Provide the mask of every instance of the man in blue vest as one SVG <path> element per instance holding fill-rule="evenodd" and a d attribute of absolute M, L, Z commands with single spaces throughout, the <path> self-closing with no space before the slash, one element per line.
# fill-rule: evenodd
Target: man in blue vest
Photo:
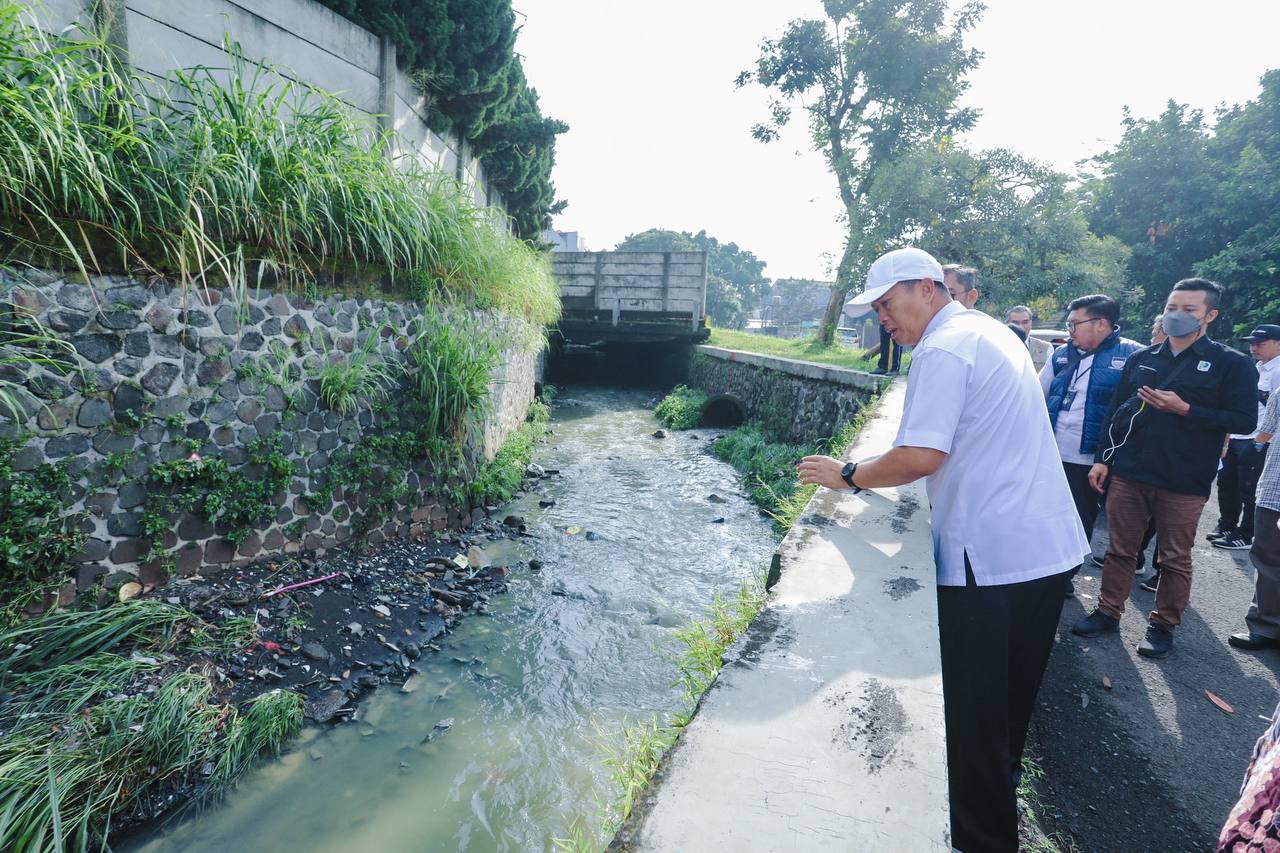
<path fill-rule="evenodd" d="M 1107 295 L 1089 295 L 1074 300 L 1069 304 L 1067 323 L 1071 341 L 1056 350 L 1040 372 L 1040 380 L 1046 396 L 1049 414 L 1062 463 L 1077 511 L 1087 536 L 1091 538 L 1101 504 L 1101 496 L 1089 483 L 1088 476 L 1123 368 L 1130 355 L 1142 348 L 1141 344 L 1120 336 L 1118 325 L 1119 305 Z"/>

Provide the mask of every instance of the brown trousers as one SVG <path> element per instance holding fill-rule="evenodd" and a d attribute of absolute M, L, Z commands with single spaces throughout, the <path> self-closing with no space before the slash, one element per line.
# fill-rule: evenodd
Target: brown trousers
<path fill-rule="evenodd" d="M 1191 549 L 1194 544 L 1199 518 L 1208 498 L 1174 492 L 1112 476 L 1107 497 L 1109 544 L 1104 563 L 1099 610 L 1118 619 L 1122 615 L 1131 589 L 1145 532 L 1149 523 L 1155 520 L 1158 546 L 1156 560 L 1161 570 L 1156 596 L 1156 608 L 1150 615 L 1151 622 L 1173 630 L 1178 624 L 1189 601 L 1192 579 Z"/>

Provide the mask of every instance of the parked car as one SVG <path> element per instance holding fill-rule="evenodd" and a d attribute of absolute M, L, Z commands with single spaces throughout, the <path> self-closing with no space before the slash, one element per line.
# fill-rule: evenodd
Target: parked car
<path fill-rule="evenodd" d="M 1065 344 L 1069 341 L 1069 334 L 1066 330 L 1044 329 L 1033 329 L 1031 335 L 1039 340 L 1045 341 L 1050 343 L 1055 347 Z"/>

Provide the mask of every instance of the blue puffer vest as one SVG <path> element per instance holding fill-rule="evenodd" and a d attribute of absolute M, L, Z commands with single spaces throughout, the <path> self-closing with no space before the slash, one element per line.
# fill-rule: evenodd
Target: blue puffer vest
<path fill-rule="evenodd" d="M 1141 344 L 1121 337 L 1118 328 L 1095 350 L 1087 388 L 1080 452 L 1086 454 L 1094 453 L 1126 361 L 1135 352 L 1144 348 Z M 1089 354 L 1080 352 L 1071 342 L 1056 349 L 1051 358 L 1054 377 L 1047 394 L 1047 403 L 1051 422 L 1055 425 L 1072 377 L 1080 360 Z"/>

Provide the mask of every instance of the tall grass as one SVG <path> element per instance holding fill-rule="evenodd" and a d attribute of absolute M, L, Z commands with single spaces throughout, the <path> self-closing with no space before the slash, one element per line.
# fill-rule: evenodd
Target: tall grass
<path fill-rule="evenodd" d="M 429 307 L 417 321 L 413 339 L 407 350 L 409 382 L 420 411 L 420 428 L 428 434 L 449 437 L 457 447 L 478 436 L 491 403 L 491 384 L 500 356 L 496 342 L 475 322 L 461 322 L 437 307 Z"/>
<path fill-rule="evenodd" d="M 167 85 L 148 84 L 119 69 L 101 43 L 52 39 L 24 20 L 21 4 L 0 1 L 0 240 L 22 259 L 93 269 L 143 270 L 178 276 L 185 282 L 238 290 L 279 277 L 286 285 L 306 282 L 318 271 L 357 272 L 399 280 L 404 287 L 443 293 L 544 324 L 558 316 L 558 292 L 545 258 L 510 235 L 492 211 L 479 209 L 449 177 L 417 166 L 416 161 L 394 164 L 382 154 L 386 141 L 333 96 L 286 79 L 243 59 L 230 44 L 226 69 L 199 68 L 177 73 Z"/>
<path fill-rule="evenodd" d="M 191 612 L 164 604 L 136 600 L 102 610 L 47 615 L 0 634 L 0 647 L 10 650 L 0 669 L 0 689 L 14 693 L 0 710 L 0 849 L 18 851 L 105 849 L 111 819 L 166 783 L 199 790 L 201 798 L 225 790 L 261 753 L 276 753 L 301 725 L 302 698 L 279 690 L 257 697 L 243 712 L 215 700 L 209 674 L 192 669 L 155 680 L 154 672 L 171 660 L 164 653 L 179 644 L 204 648 L 243 648 L 247 632 L 242 624 L 216 628 L 199 624 Z"/>
<path fill-rule="evenodd" d="M 278 691 L 259 697 L 244 714 L 212 701 L 212 687 L 207 675 L 187 671 L 162 681 L 155 693 L 112 698 L 78 713 L 32 717 L 0 738 L 0 773 L 6 781 L 0 788 L 0 836 L 5 848 L 16 852 L 105 847 L 112 815 L 128 808 L 157 786 L 205 775 L 203 790 L 206 797 L 224 789 L 263 752 L 276 752 L 301 724 L 302 697 Z"/>
<path fill-rule="evenodd" d="M 394 387 L 400 372 L 400 363 L 385 360 L 376 351 L 380 338 L 378 331 L 374 330 L 368 334 L 364 343 L 349 356 L 329 364 L 321 371 L 320 380 L 321 397 L 329 408 L 341 414 L 353 411 L 359 403 L 370 404 L 384 399 Z"/>
<path fill-rule="evenodd" d="M 77 371 L 73 348 L 70 343 L 57 337 L 42 325 L 38 319 L 19 309 L 13 304 L 0 301 L 0 368 L 16 369 L 24 375 L 33 367 L 45 367 L 58 374 L 65 375 Z M 18 424 L 25 421 L 28 414 L 20 403 L 21 386 L 0 374 L 0 415 L 6 415 Z"/>

